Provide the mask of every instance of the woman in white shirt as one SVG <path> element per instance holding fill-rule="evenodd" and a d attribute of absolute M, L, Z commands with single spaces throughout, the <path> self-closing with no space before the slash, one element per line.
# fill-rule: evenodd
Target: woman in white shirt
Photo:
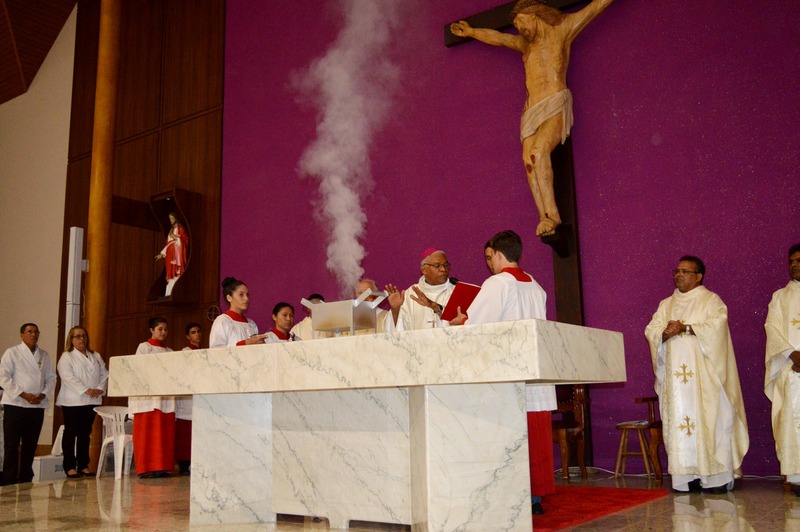
<path fill-rule="evenodd" d="M 57 371 L 62 383 L 55 403 L 62 408 L 64 420 L 64 432 L 62 441 L 63 459 L 63 467 L 68 478 L 78 478 L 85 475 L 95 475 L 88 469 L 90 436 L 95 417 L 94 406 L 102 404 L 102 398 L 106 392 L 108 380 L 108 372 L 101 356 L 89 350 L 89 336 L 85 328 L 78 326 L 70 329 L 66 337 L 65 350 L 57 365 Z"/>
<path fill-rule="evenodd" d="M 229 310 L 217 317 L 214 321 L 210 332 L 209 343 L 210 348 L 239 345 L 247 345 L 264 343 L 265 334 L 258 334 L 258 328 L 253 320 L 244 316 L 249 306 L 249 291 L 245 283 L 232 277 L 226 277 L 222 283 L 224 297 L 230 306 Z"/>

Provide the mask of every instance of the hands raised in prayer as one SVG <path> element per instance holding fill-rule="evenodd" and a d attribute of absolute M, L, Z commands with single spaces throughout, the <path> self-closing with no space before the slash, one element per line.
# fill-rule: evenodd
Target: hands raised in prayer
<path fill-rule="evenodd" d="M 686 327 L 681 320 L 670 320 L 662 334 L 662 341 L 665 341 L 673 337 L 681 334 L 686 331 Z"/>
<path fill-rule="evenodd" d="M 795 372 L 800 373 L 800 351 L 793 351 L 789 356 L 789 357 L 793 364 L 792 365 L 792 370 Z"/>

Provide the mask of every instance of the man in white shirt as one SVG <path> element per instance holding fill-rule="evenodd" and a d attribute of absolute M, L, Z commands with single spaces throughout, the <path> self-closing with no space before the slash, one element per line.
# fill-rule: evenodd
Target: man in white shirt
<path fill-rule="evenodd" d="M 0 385 L 4 390 L 2 401 L 4 408 L 4 446 L 3 485 L 32 482 L 33 476 L 32 465 L 44 417 L 44 413 L 54 392 L 56 379 L 50 355 L 37 346 L 40 332 L 37 325 L 33 323 L 25 323 L 20 328 L 21 344 L 6 350 L 0 362 Z M 21 453 L 17 450 L 21 446 Z"/>
<path fill-rule="evenodd" d="M 447 304 L 455 286 L 449 279 L 450 264 L 444 251 L 434 247 L 430 247 L 422 252 L 420 269 L 422 276 L 417 284 L 413 285 L 404 291 L 399 291 L 395 286 L 390 284 L 385 287 L 389 295 L 388 299 L 392 314 L 392 319 L 387 321 L 389 332 L 393 329 L 398 331 L 424 329 L 446 326 L 447 322 L 441 321 L 441 314 Z"/>
<path fill-rule="evenodd" d="M 765 326 L 766 334 L 766 354 L 765 393 L 772 403 L 771 415 L 774 438 L 782 475 L 786 476 L 786 481 L 792 484 L 796 495 L 800 496 L 800 242 L 789 249 L 789 272 L 791 279 L 785 287 L 775 292 L 769 305 Z"/>

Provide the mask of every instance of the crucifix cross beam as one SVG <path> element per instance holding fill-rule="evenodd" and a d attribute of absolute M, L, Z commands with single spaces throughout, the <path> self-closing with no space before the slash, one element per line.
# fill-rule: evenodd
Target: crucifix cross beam
<path fill-rule="evenodd" d="M 500 31 L 510 28 L 512 24 L 509 16 L 514 6 L 517 2 L 515 0 L 476 14 L 459 19 L 467 21 L 472 27 L 488 28 Z M 468 42 L 471 38 L 465 38 L 454 35 L 450 30 L 451 22 L 444 25 L 444 43 L 446 47 L 451 47 Z M 588 0 L 548 0 L 545 4 L 561 10 L 566 10 L 584 4 L 588 3 Z"/>

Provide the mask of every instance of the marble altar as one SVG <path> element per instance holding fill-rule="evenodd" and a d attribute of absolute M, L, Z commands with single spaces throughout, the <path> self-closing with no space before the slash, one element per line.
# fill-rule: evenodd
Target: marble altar
<path fill-rule="evenodd" d="M 411 524 L 414 530 L 531 530 L 524 383 L 618 382 L 626 380 L 622 334 L 537 319 L 500 323 L 161 354 L 111 357 L 109 395 L 194 395 L 191 523 L 199 524 L 273 521 L 276 513 L 327 517 L 332 528 L 347 528 L 350 520 Z"/>

